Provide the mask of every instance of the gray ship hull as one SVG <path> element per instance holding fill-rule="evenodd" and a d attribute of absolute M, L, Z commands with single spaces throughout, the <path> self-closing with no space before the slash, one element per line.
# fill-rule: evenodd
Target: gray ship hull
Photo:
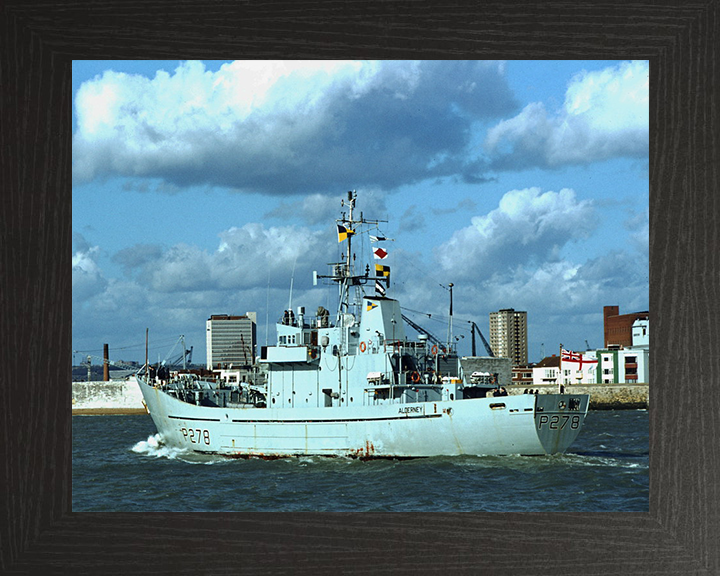
<path fill-rule="evenodd" d="M 145 382 L 142 377 L 137 377 L 149 413 L 165 443 L 197 452 L 217 454 L 232 457 L 258 457 L 269 458 L 314 455 L 371 458 L 398 458 L 463 455 L 540 455 L 564 452 L 573 442 L 581 429 L 587 411 L 589 396 L 568 394 L 523 395 L 444 401 L 333 408 L 302 408 L 212 407 L 188 404 Z"/>

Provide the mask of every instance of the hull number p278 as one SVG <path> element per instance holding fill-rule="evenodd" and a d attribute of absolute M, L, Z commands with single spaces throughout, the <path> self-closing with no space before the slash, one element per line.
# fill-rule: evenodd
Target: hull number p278
<path fill-rule="evenodd" d="M 181 428 L 180 430 L 186 440 L 190 442 L 195 444 L 199 444 L 203 443 L 210 446 L 210 435 L 209 430 L 205 429 Z"/>

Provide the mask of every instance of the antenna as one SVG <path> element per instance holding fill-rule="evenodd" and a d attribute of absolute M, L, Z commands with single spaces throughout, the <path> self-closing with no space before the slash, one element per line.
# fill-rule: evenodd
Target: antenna
<path fill-rule="evenodd" d="M 269 324 L 268 326 L 269 318 L 269 300 L 270 278 L 270 273 L 268 268 L 268 276 L 266 296 L 266 316 L 265 337 L 266 335 L 265 343 L 266 347 L 268 344 L 268 330 Z"/>
<path fill-rule="evenodd" d="M 292 296 L 294 281 L 295 269 L 297 261 L 297 255 L 296 257 L 293 266 L 293 271 L 292 271 L 290 287 L 289 301 L 288 310 L 292 310 Z"/>
<path fill-rule="evenodd" d="M 450 294 L 449 320 L 448 327 L 448 351 L 452 350 L 451 349 L 453 334 L 453 300 L 452 295 L 454 283 L 449 283 L 448 286 Z"/>

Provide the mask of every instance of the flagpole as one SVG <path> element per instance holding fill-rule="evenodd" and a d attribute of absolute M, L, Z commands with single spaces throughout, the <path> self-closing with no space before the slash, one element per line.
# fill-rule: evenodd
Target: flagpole
<path fill-rule="evenodd" d="M 562 380 L 563 373 L 562 368 L 562 356 L 563 346 L 561 342 L 560 344 L 559 357 L 560 358 L 559 365 L 559 373 L 560 371 L 558 382 L 558 393 L 560 393 L 561 388 L 560 388 Z"/>

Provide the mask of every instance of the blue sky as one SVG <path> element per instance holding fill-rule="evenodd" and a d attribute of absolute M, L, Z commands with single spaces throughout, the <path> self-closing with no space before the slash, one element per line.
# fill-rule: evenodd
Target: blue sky
<path fill-rule="evenodd" d="M 454 283 L 454 330 L 461 354 L 470 354 L 468 321 L 474 321 L 488 338 L 489 313 L 505 307 L 528 312 L 530 361 L 558 351 L 560 343 L 575 350 L 602 346 L 602 306 L 619 305 L 621 313 L 648 310 L 649 64 L 645 61 L 274 61 L 74 61 L 73 70 L 73 350 L 99 355 L 108 342 L 112 360 L 143 360 L 145 327 L 150 329 L 151 360 L 164 357 L 182 333 L 197 363 L 205 357 L 205 320 L 212 314 L 258 312 L 258 343 L 274 342 L 274 323 L 288 303 L 294 269 L 292 306 L 335 308 L 334 288 L 312 285 L 312 273 L 339 257 L 334 225 L 347 190 L 358 190 L 358 207 L 366 216 L 385 220 L 393 282 L 387 295 L 398 298 L 410 317 L 441 338 L 447 334 L 448 283 Z"/>

